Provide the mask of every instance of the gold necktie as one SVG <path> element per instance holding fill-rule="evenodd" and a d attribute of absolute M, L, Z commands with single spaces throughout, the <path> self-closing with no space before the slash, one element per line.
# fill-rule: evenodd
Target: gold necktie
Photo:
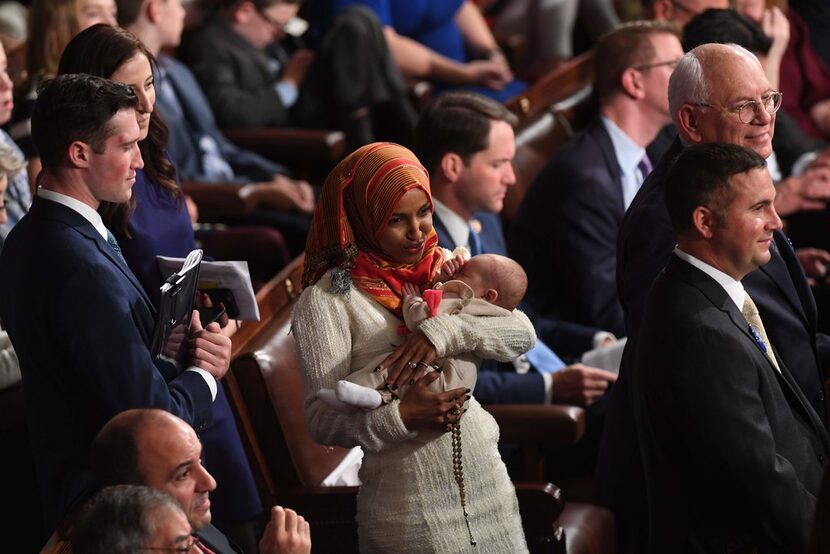
<path fill-rule="evenodd" d="M 746 294 L 743 306 L 742 312 L 746 320 L 749 324 L 749 330 L 753 337 L 763 349 L 775 368 L 780 372 L 780 369 L 770 344 L 758 311 L 757 307 L 749 295 L 750 294 Z"/>

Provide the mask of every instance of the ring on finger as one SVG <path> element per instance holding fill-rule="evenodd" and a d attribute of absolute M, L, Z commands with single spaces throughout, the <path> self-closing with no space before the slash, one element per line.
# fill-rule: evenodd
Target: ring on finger
<path fill-rule="evenodd" d="M 456 406 L 457 407 L 453 407 L 447 412 L 451 415 L 454 416 L 458 416 L 460 413 L 460 411 L 458 407 Z"/>
<path fill-rule="evenodd" d="M 418 363 L 414 362 L 409 362 L 408 366 L 410 370 L 414 370 L 418 367 Z"/>

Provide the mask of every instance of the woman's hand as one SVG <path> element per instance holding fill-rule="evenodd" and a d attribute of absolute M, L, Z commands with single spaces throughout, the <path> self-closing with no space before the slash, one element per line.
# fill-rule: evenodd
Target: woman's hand
<path fill-rule="evenodd" d="M 399 411 L 401 419 L 408 429 L 413 430 L 426 428 L 439 429 L 445 429 L 448 425 L 459 422 L 463 414 L 462 406 L 469 397 L 470 389 L 458 388 L 442 393 L 435 393 L 429 390 L 428 386 L 439 377 L 438 371 L 432 371 L 421 378 L 413 385 L 409 387 L 408 392 L 399 404 Z"/>
<path fill-rule="evenodd" d="M 418 330 L 412 333 L 403 344 L 399 346 L 378 365 L 378 372 L 388 368 L 387 380 L 390 390 L 395 391 L 402 385 L 407 382 L 411 384 L 425 375 L 431 369 L 430 365 L 437 357 L 436 349 L 422 331 Z"/>

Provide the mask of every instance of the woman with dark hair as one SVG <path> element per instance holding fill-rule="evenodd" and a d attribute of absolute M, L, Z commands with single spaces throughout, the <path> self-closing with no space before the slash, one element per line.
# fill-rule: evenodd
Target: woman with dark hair
<path fill-rule="evenodd" d="M 188 209 L 176 177 L 176 172 L 165 151 L 167 130 L 159 114 L 154 111 L 155 95 L 152 69 L 153 57 L 141 42 L 130 33 L 120 28 L 99 24 L 79 33 L 67 46 L 61 58 L 58 73 L 87 73 L 112 79 L 130 85 L 139 99 L 136 115 L 140 131 L 139 146 L 145 166 L 137 170 L 132 198 L 128 204 L 104 204 L 99 208 L 105 223 L 117 238 L 125 259 L 153 301 L 158 302 L 162 277 L 156 261 L 157 255 L 182 257 L 196 247 Z M 261 505 L 224 390 L 220 384 L 213 411 L 213 424 L 201 433 L 206 464 L 224 486 L 213 494 L 214 522 L 228 529 L 250 520 L 261 512 Z"/>
<path fill-rule="evenodd" d="M 535 334 L 528 318 L 518 311 L 504 317 L 479 317 L 461 314 L 430 317 L 404 341 L 398 331 L 401 325 L 403 285 L 408 282 L 422 290 L 434 283 L 448 253 L 439 247 L 432 221 L 433 206 L 427 172 L 410 150 L 392 143 L 373 143 L 357 150 L 338 165 L 326 179 L 306 247 L 305 288 L 294 309 L 292 323 L 303 369 L 306 420 L 311 434 L 319 444 L 364 448 L 364 457 L 360 471 L 361 487 L 356 501 L 360 552 L 442 552 L 515 553 L 527 551 L 514 489 L 497 449 L 498 425 L 464 387 L 436 393 L 427 388 L 439 375 L 432 364 L 436 359 L 471 352 L 480 357 L 512 360 L 531 347 Z M 327 405 L 317 394 L 389 350 L 390 344 L 398 346 L 376 368 L 392 392 L 403 397 L 374 410 L 344 413 Z M 410 385 L 404 395 L 400 387 L 406 383 Z M 460 409 L 468 399 L 466 412 Z"/>

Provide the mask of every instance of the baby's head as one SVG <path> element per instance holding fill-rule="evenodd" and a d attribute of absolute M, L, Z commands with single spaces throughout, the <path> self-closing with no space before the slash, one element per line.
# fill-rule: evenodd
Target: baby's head
<path fill-rule="evenodd" d="M 513 260 L 504 256 L 489 254 L 474 255 L 453 278 L 462 281 L 472 288 L 475 297 L 480 298 L 500 307 L 510 310 L 515 309 L 525 294 L 527 287 L 527 277 L 525 272 L 519 264 Z"/>

